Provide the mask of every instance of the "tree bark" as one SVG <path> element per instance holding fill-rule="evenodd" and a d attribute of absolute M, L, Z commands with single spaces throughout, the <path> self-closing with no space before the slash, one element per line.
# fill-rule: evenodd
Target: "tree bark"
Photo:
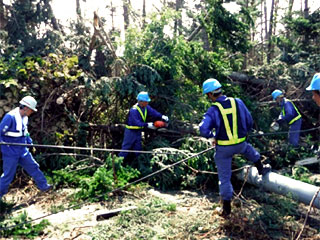
<path fill-rule="evenodd" d="M 269 27 L 268 38 L 268 47 L 267 62 L 270 63 L 273 54 L 272 45 L 272 38 L 274 22 L 274 10 L 275 0 L 272 0 L 270 14 Z"/>
<path fill-rule="evenodd" d="M 265 40 L 269 39 L 268 38 L 268 25 L 267 27 L 268 20 L 267 15 L 268 17 L 267 10 L 266 0 L 263 1 L 264 5 L 264 17 L 265 33 Z"/>
<path fill-rule="evenodd" d="M 277 27 L 277 20 L 279 5 L 279 0 L 275 0 L 274 11 L 273 26 L 273 35 L 276 35 Z"/>
<path fill-rule="evenodd" d="M 146 15 L 146 1 L 144 0 L 143 1 L 142 16 L 143 21 L 142 19 L 143 24 L 142 27 L 145 28 L 146 22 L 145 23 Z"/>
<path fill-rule="evenodd" d="M 6 25 L 5 12 L 5 7 L 3 1 L 4 0 L 0 0 L 0 29 L 4 29 L 5 25 Z"/>
<path fill-rule="evenodd" d="M 81 20 L 81 13 L 80 0 L 76 0 L 76 14 L 79 20 L 80 18 Z"/>
<path fill-rule="evenodd" d="M 304 4 L 305 2 L 304 7 L 304 17 L 306 20 L 309 16 L 309 15 L 308 0 L 305 0 Z"/>
<path fill-rule="evenodd" d="M 174 22 L 174 33 L 178 35 L 182 34 L 181 33 L 182 23 L 182 19 L 180 18 L 176 18 Z M 183 6 L 183 0 L 176 0 L 176 4 L 175 9 L 178 13 L 182 8 Z"/>
<path fill-rule="evenodd" d="M 128 29 L 130 22 L 129 16 L 129 12 L 130 0 L 123 0 L 123 9 L 124 25 L 124 30 L 126 31 Z"/>

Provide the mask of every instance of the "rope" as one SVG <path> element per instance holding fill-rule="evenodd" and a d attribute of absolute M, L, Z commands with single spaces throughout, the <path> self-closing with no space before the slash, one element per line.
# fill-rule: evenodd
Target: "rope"
<path fill-rule="evenodd" d="M 126 150 L 118 149 L 98 148 L 82 147 L 78 147 L 59 145 L 53 145 L 35 144 L 15 143 L 4 142 L 0 142 L 0 145 L 10 145 L 19 146 L 30 147 L 49 148 L 60 149 L 79 150 L 97 151 L 108 152 L 123 152 L 136 153 L 155 154 L 177 155 L 180 155 L 180 153 L 164 152 L 151 151 L 135 150 Z"/>
<path fill-rule="evenodd" d="M 141 153 L 160 154 L 164 154 L 179 155 L 179 153 L 172 153 L 168 152 L 164 153 L 160 153 L 152 151 L 127 150 L 117 149 L 90 148 L 86 147 L 77 147 L 58 145 L 50 145 L 32 144 L 14 143 L 0 142 L 0 145 L 12 145 L 29 147 L 52 148 L 61 149 L 84 150 L 96 151 L 113 152 L 132 152 Z M 183 163 L 190 159 L 201 155 L 215 148 L 216 147 L 211 147 L 198 153 L 181 160 L 177 162 L 167 166 L 148 175 L 134 181 L 116 189 L 102 195 L 95 197 L 99 199 L 103 197 L 108 194 L 116 192 L 138 183 L 142 181 L 152 177 L 160 173 L 181 163 Z M 73 209 L 73 208 L 81 206 L 88 202 L 85 201 L 74 205 L 62 210 L 55 213 L 48 214 L 19 224 L 13 225 L 6 227 L 1 227 L 0 230 L 7 230 L 13 228 L 42 219 L 61 212 L 64 211 Z M 288 131 L 284 132 L 279 132 L 259 134 L 253 134 L 248 136 L 254 137 L 258 137 L 270 135 L 276 135 L 281 134 L 288 133 Z M 315 128 L 307 129 L 306 130 L 292 131 L 290 132 L 306 132 L 315 130 L 320 129 L 320 127 Z"/>
<path fill-rule="evenodd" d="M 73 146 L 55 145 L 35 144 L 15 143 L 4 142 L 0 142 L 0 145 L 10 145 L 19 146 L 32 147 L 61 149 L 78 150 L 98 151 L 107 152 L 125 152 L 132 153 L 153 154 L 159 154 L 176 155 L 180 155 L 180 153 L 164 152 L 153 151 L 133 150 L 114 149 L 102 148 L 83 147 Z M 318 127 L 302 130 L 294 131 L 270 132 L 261 134 L 250 134 L 247 136 L 252 137 L 258 137 L 274 135 L 278 135 L 290 133 L 304 132 L 308 132 L 320 129 L 320 126 Z"/>
<path fill-rule="evenodd" d="M 99 199 L 105 196 L 105 195 L 113 193 L 129 187 L 130 186 L 138 183 L 144 180 L 152 177 L 166 170 L 186 161 L 190 159 L 201 155 L 215 148 L 216 147 L 211 147 L 207 149 L 188 157 L 177 162 L 167 166 L 150 174 L 143 177 L 125 185 L 109 192 L 98 196 L 97 195 L 96 199 Z M 57 212 L 48 214 L 43 216 L 26 221 L 22 223 L 13 225 L 6 227 L 1 227 L 0 230 L 6 230 L 21 226 L 38 220 L 43 219 L 52 215 L 68 210 L 70 210 L 76 207 L 79 207 L 88 202 L 84 200 L 84 202 L 77 204 L 71 206 L 67 208 Z"/>
<path fill-rule="evenodd" d="M 290 132 L 291 133 L 306 132 L 310 132 L 315 130 L 319 130 L 320 128 L 320 126 L 318 127 L 303 130 L 289 131 L 273 132 L 272 132 L 260 134 L 251 134 L 248 136 L 253 137 L 259 137 L 263 136 L 276 135 L 286 134 Z"/>

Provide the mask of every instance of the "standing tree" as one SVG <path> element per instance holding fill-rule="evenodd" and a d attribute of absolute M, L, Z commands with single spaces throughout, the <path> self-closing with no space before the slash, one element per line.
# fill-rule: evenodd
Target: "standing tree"
<path fill-rule="evenodd" d="M 131 6 L 130 1 L 131 0 L 123 0 L 123 9 L 124 25 L 124 30 L 126 31 L 128 28 L 130 24 L 129 14 L 130 4 Z"/>
<path fill-rule="evenodd" d="M 174 23 L 174 33 L 178 35 L 181 35 L 182 34 L 181 29 L 182 31 L 182 16 L 179 14 L 175 20 Z M 183 10 L 184 0 L 176 0 L 175 9 L 177 12 L 181 12 L 182 8 Z"/>
<path fill-rule="evenodd" d="M 269 26 L 269 30 L 267 36 L 268 43 L 267 58 L 267 63 L 270 63 L 272 56 L 272 50 L 273 52 L 272 45 L 273 28 L 274 24 L 274 10 L 275 0 L 272 0 L 271 5 L 270 15 Z"/>
<path fill-rule="evenodd" d="M 8 43 L 13 46 L 14 46 L 24 55 L 36 54 L 41 55 L 45 55 L 51 52 L 55 52 L 62 41 L 61 37 L 56 31 L 52 31 L 52 29 L 59 30 L 60 28 L 55 18 L 50 4 L 51 0 L 44 0 L 40 1 L 32 0 L 15 0 L 8 9 L 8 21 L 4 28 L 8 35 Z"/>
<path fill-rule="evenodd" d="M 4 2 L 3 4 L 3 0 L 0 0 L 0 30 L 4 29 L 5 26 L 7 22 L 6 17 L 5 11 L 6 13 Z"/>

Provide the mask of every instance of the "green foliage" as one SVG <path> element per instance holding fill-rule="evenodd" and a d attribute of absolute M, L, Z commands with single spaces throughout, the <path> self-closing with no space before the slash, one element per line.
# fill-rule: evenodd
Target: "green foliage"
<path fill-rule="evenodd" d="M 260 216 L 256 219 L 257 221 L 261 220 L 266 224 L 270 232 L 274 232 L 275 233 L 284 226 L 285 223 L 299 216 L 298 211 L 297 213 L 298 205 L 296 202 L 291 200 L 290 198 L 280 197 L 277 195 L 273 194 L 270 196 L 259 200 L 259 203 L 262 204 Z M 290 216 L 291 218 L 287 217 Z"/>
<path fill-rule="evenodd" d="M 3 222 L 0 222 L 0 228 L 5 228 L 0 230 L 0 236 L 6 238 L 11 237 L 18 238 L 16 237 L 22 238 L 20 237 L 31 239 L 35 238 L 35 237 L 43 235 L 43 230 L 50 224 L 47 220 L 43 220 L 39 223 L 37 224 L 33 224 L 32 222 L 28 222 L 28 221 L 32 220 L 28 217 L 26 212 L 24 212 L 19 215 L 8 220 Z M 15 227 L 10 227 L 13 226 Z"/>
<path fill-rule="evenodd" d="M 213 50 L 217 50 L 220 48 L 225 48 L 229 51 L 233 53 L 239 51 L 243 53 L 247 51 L 249 47 L 248 36 L 248 26 L 245 22 L 239 21 L 235 15 L 227 11 L 222 5 L 222 1 L 212 0 L 207 0 L 208 6 L 207 19 L 204 16 L 200 19 L 203 25 L 204 25 L 213 49 Z"/>
<path fill-rule="evenodd" d="M 175 204 L 167 203 L 161 199 L 152 197 L 142 201 L 139 205 L 137 209 L 125 211 L 120 214 L 113 223 L 108 224 L 102 226 L 91 233 L 92 239 L 116 239 L 120 238 L 131 239 L 130 234 L 134 233 L 134 239 L 151 239 L 157 237 L 157 233 L 156 228 L 160 227 L 163 229 L 167 227 L 163 226 L 165 221 L 164 216 L 171 214 L 175 212 L 176 208 Z M 117 229 L 117 232 L 112 230 Z M 165 215 L 162 213 L 167 213 Z"/>
<path fill-rule="evenodd" d="M 125 49 L 125 57 L 129 65 L 138 66 L 139 73 L 134 67 L 134 74 L 129 76 L 127 81 L 121 84 L 127 86 L 128 92 L 123 91 L 128 94 L 135 93 L 134 88 L 136 84 L 136 89 L 140 89 L 140 84 L 152 94 L 157 96 L 154 106 L 161 112 L 169 112 L 169 115 L 174 114 L 176 118 L 184 119 L 194 121 L 195 113 L 201 105 L 198 99 L 202 92 L 198 86 L 202 86 L 202 82 L 210 77 L 215 77 L 221 80 L 231 69 L 231 62 L 223 48 L 218 48 L 213 51 L 209 51 L 203 48 L 203 45 L 197 41 L 187 41 L 180 36 L 165 34 L 165 28 L 171 28 L 170 21 L 176 16 L 174 12 L 169 10 L 159 14 L 151 16 L 151 22 L 141 31 L 137 29 L 129 29 L 126 36 Z M 149 66 L 154 70 L 156 74 L 149 74 L 148 78 L 142 77 L 140 64 Z M 152 80 L 155 75 L 160 75 L 156 82 Z M 143 79 L 148 79 L 148 83 Z M 185 107 L 188 107 L 186 112 Z"/>
<path fill-rule="evenodd" d="M 52 22 L 53 14 L 50 2 L 52 1 L 44 1 L 28 0 L 26 1 L 13 1 L 12 5 L 8 9 L 8 21 L 5 27 L 7 34 L 6 40 L 3 46 L 5 54 L 10 54 L 15 48 L 22 53 L 22 56 L 34 55 L 45 55 L 51 52 L 55 52 L 62 42 L 62 36 L 52 29 L 57 27 Z"/>
<path fill-rule="evenodd" d="M 311 152 L 310 148 L 301 147 L 299 148 L 293 148 L 293 147 L 282 142 L 278 140 L 272 140 L 274 141 L 270 147 L 272 148 L 273 144 L 275 144 L 275 145 L 272 151 L 269 152 L 265 155 L 269 156 L 270 162 L 273 168 L 277 169 L 281 169 L 287 166 L 293 165 L 297 160 L 306 158 L 314 155 L 315 154 Z M 285 141 L 287 141 L 286 138 Z"/>
<path fill-rule="evenodd" d="M 312 174 L 308 168 L 304 166 L 296 166 L 292 168 L 292 176 L 289 176 L 297 180 L 308 183 L 314 185 L 320 185 L 320 181 L 314 180 L 310 180 L 310 176 L 312 176 Z"/>
<path fill-rule="evenodd" d="M 213 161 L 213 152 L 209 152 L 190 159 L 184 163 L 181 163 L 171 168 L 169 168 L 156 175 L 152 179 L 148 179 L 150 184 L 160 189 L 165 190 L 173 189 L 204 188 L 208 185 L 213 185 L 217 184 L 217 175 L 206 174 L 200 173 L 198 174 L 191 169 L 212 172 L 216 171 Z M 140 156 L 138 160 L 140 164 L 138 168 L 142 175 L 146 175 L 164 168 L 177 162 L 189 157 L 194 153 L 199 152 L 210 147 L 210 142 L 202 138 L 195 138 L 188 137 L 181 140 L 179 151 L 180 155 L 154 155 L 149 161 L 149 156 Z M 163 147 L 159 144 L 157 145 L 153 142 L 152 148 Z"/>
<path fill-rule="evenodd" d="M 81 190 L 76 193 L 75 197 L 81 199 L 88 199 L 97 200 L 97 196 L 105 198 L 109 197 L 106 194 L 116 188 L 122 187 L 129 183 L 130 180 L 135 178 L 139 176 L 139 171 L 128 166 L 126 167 L 122 166 L 123 158 L 116 157 L 112 157 L 112 155 L 109 155 L 106 160 L 106 163 L 95 171 L 92 177 L 91 176 L 81 177 L 79 184 Z"/>
<path fill-rule="evenodd" d="M 76 174 L 69 172 L 64 171 L 66 170 L 55 170 L 53 171 L 52 172 L 53 176 L 52 177 L 52 182 L 54 182 L 55 186 L 58 187 L 78 187 L 80 181 L 83 177 Z"/>
<path fill-rule="evenodd" d="M 10 213 L 15 204 L 16 203 L 11 202 L 7 202 L 2 200 L 1 198 L 0 201 L 0 220 L 1 222 L 4 218 L 5 214 L 6 214 Z"/>

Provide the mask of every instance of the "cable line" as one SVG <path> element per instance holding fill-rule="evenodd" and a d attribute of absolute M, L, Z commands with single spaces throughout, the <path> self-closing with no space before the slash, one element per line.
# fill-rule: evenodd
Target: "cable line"
<path fill-rule="evenodd" d="M 190 159 L 201 155 L 215 148 L 216 147 L 211 147 L 207 149 L 188 157 L 181 160 L 165 167 L 134 181 L 116 189 L 104 194 L 103 194 L 94 198 L 99 199 L 101 198 L 108 194 L 110 194 L 121 190 L 138 183 L 144 180 L 152 177 L 166 170 L 186 161 Z M 79 207 L 87 203 L 85 200 L 84 202 L 77 204 L 74 205 L 60 211 L 42 216 L 37 218 L 32 219 L 19 224 L 12 225 L 7 227 L 1 227 L 0 230 L 6 230 L 10 229 L 30 223 L 50 216 L 68 210 L 70 210 L 76 207 Z"/>
<path fill-rule="evenodd" d="M 97 148 L 81 147 L 77 147 L 58 145 L 52 145 L 32 144 L 14 143 L 0 142 L 0 145 L 10 145 L 30 147 L 50 148 L 61 149 L 84 150 L 96 151 L 113 152 L 130 152 L 143 153 L 158 154 L 179 155 L 180 153 L 161 152 L 161 153 L 153 151 L 128 150 L 117 149 Z M 142 181 L 152 177 L 166 170 L 186 161 L 190 159 L 201 155 L 215 148 L 216 147 L 211 147 L 207 149 L 190 156 L 156 171 L 152 173 L 134 181 L 116 189 L 104 194 L 94 197 L 98 200 L 108 194 L 116 192 L 138 183 Z M 1 227 L 0 230 L 6 230 L 27 224 L 50 216 L 68 210 L 84 205 L 88 201 L 84 201 L 84 202 L 74 205 L 57 212 L 49 214 L 36 218 L 24 222 L 19 224 L 13 225 L 6 227 Z M 259 137 L 263 136 L 284 134 L 290 131 L 286 131 L 284 132 L 272 132 L 260 134 L 256 134 L 248 135 L 251 137 Z M 292 132 L 305 132 L 312 131 L 320 129 L 320 127 L 315 127 L 317 128 L 305 129 L 307 130 L 291 131 Z"/>
<path fill-rule="evenodd" d="M 18 143 L 0 142 L 0 145 L 10 145 L 19 146 L 32 147 L 47 148 L 60 149 L 79 150 L 97 151 L 108 152 L 123 152 L 136 153 L 155 154 L 159 154 L 176 155 L 180 155 L 180 153 L 164 152 L 153 151 L 133 150 L 112 149 L 104 148 L 100 148 L 82 147 L 78 147 L 59 145 L 54 145 L 34 144 Z"/>
<path fill-rule="evenodd" d="M 258 137 L 262 136 L 277 135 L 286 134 L 290 132 L 291 133 L 306 132 L 310 132 L 315 130 L 319 130 L 320 128 L 320 126 L 318 127 L 303 130 L 289 131 L 273 132 L 264 133 L 260 134 L 249 134 L 250 137 Z"/>

